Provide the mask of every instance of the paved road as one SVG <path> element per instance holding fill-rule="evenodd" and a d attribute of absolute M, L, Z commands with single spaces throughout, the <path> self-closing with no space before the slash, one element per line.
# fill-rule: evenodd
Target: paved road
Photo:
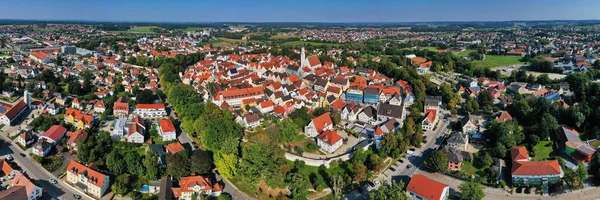
<path fill-rule="evenodd" d="M 73 199 L 73 194 L 78 194 L 85 198 L 83 193 L 74 190 L 59 180 L 58 184 L 53 184 L 48 181 L 48 179 L 53 178 L 57 180 L 59 179 L 54 176 L 40 165 L 34 162 L 29 156 L 25 157 L 20 156 L 19 153 L 27 153 L 22 150 L 16 144 L 12 143 L 6 143 L 10 140 L 3 133 L 1 138 L 5 141 L 0 147 L 0 156 L 4 156 L 11 153 L 15 163 L 17 163 L 21 168 L 25 170 L 27 175 L 39 186 L 48 192 L 41 199 L 49 199 L 53 197 L 58 197 L 61 199 Z"/>

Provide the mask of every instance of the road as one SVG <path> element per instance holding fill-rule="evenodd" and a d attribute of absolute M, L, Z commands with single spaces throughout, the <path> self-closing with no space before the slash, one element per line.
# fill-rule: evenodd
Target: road
<path fill-rule="evenodd" d="M 231 196 L 233 200 L 247 200 L 256 199 L 242 192 L 229 181 L 220 176 L 216 171 L 215 169 L 213 172 L 214 176 L 215 174 L 215 179 L 220 183 L 224 185 L 223 189 L 223 193 L 227 193 Z"/>
<path fill-rule="evenodd" d="M 26 171 L 26 173 L 35 183 L 37 185 L 43 188 L 47 193 L 43 195 L 42 199 L 49 199 L 53 197 L 58 197 L 61 199 L 73 199 L 73 194 L 78 194 L 85 198 L 82 192 L 76 191 L 61 181 L 58 182 L 58 184 L 53 184 L 48 181 L 51 178 L 58 180 L 58 178 L 54 176 L 40 165 L 36 163 L 27 155 L 27 157 L 23 157 L 19 155 L 21 153 L 28 154 L 19 148 L 16 144 L 12 143 L 8 143 L 9 139 L 3 133 L 1 138 L 5 141 L 0 147 L 0 156 L 4 156 L 12 153 L 13 160 L 16 164 Z"/>

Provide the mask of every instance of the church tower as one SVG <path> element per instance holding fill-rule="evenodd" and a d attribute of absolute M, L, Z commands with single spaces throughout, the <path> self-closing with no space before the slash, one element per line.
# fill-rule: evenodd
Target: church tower
<path fill-rule="evenodd" d="M 27 106 L 27 108 L 31 108 L 31 99 L 30 94 L 26 89 L 24 92 L 24 100 Z"/>
<path fill-rule="evenodd" d="M 303 46 L 301 49 L 301 62 L 300 67 L 308 66 L 307 65 L 307 63 L 305 55 L 305 49 Z"/>

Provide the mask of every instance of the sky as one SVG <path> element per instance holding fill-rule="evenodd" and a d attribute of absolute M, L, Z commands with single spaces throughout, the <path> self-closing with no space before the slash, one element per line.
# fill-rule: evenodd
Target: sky
<path fill-rule="evenodd" d="M 445 21 L 499 21 L 522 20 L 577 20 L 600 19 L 600 1 L 596 0 L 487 0 L 335 0 L 118 0 L 100 0 L 96 1 L 80 0 L 60 0 L 56 1 L 42 0 L 2 0 L 0 4 L 0 19 L 55 20 L 114 21 L 139 22 L 422 22 Z"/>

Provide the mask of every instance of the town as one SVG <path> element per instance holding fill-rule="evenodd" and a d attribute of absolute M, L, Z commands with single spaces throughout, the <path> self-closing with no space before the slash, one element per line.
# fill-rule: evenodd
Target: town
<path fill-rule="evenodd" d="M 354 28 L 334 28 L 326 24 L 160 24 L 60 22 L 55 23 L 0 20 L 0 157 L 0 199 L 352 199 L 536 199 L 559 198 L 592 199 L 600 195 L 600 163 L 596 154 L 600 146 L 600 82 L 600 45 L 597 39 L 600 23 L 572 21 L 568 24 L 532 21 L 515 26 L 515 22 L 480 24 L 439 24 L 427 27 L 420 24 L 358 25 Z"/>

